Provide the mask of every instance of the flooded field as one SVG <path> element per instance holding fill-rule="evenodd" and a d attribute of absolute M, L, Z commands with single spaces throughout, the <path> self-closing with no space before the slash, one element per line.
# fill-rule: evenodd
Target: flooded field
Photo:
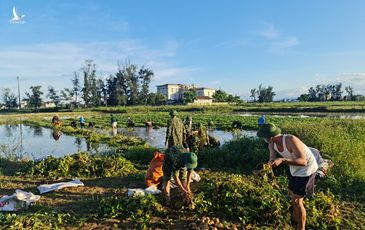
<path fill-rule="evenodd" d="M 67 135 L 55 130 L 39 127 L 26 126 L 21 124 L 19 125 L 0 125 L 0 156 L 10 158 L 22 158 L 39 159 L 51 155 L 57 157 L 81 151 L 87 151 L 92 153 L 107 150 L 107 145 L 97 145 L 88 143 L 85 139 Z"/>
<path fill-rule="evenodd" d="M 158 128 L 158 129 L 139 127 L 134 128 L 118 128 L 118 134 L 120 134 L 131 137 L 138 137 L 144 140 L 151 146 L 163 149 L 166 135 L 166 127 Z M 208 134 L 220 140 L 222 146 L 226 142 L 231 140 L 236 137 L 241 135 L 250 136 L 256 136 L 256 131 L 246 130 L 234 132 L 218 130 L 208 130 Z M 112 131 L 100 130 L 98 132 L 107 133 L 113 135 Z"/>

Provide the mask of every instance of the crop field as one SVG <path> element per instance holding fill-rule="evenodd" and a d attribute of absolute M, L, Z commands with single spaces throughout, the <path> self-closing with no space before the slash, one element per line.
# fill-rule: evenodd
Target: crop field
<path fill-rule="evenodd" d="M 284 165 L 273 171 L 265 166 L 269 157 L 266 143 L 258 138 L 238 136 L 217 149 L 205 149 L 198 152 L 199 164 L 197 171 L 202 181 L 192 183 L 194 205 L 186 206 L 179 199 L 170 207 L 164 207 L 161 195 L 151 195 L 132 197 L 126 197 L 127 188 L 145 188 L 144 177 L 155 148 L 139 138 L 120 135 L 112 136 L 97 130 L 110 130 L 110 114 L 114 114 L 118 121 L 118 126 L 126 127 L 128 117 L 134 120 L 136 126 L 143 127 L 146 121 L 153 121 L 154 128 L 167 126 L 169 110 L 177 110 L 181 118 L 192 115 L 194 124 L 201 123 L 206 126 L 210 120 L 215 129 L 233 131 L 232 122 L 240 121 L 244 130 L 256 130 L 258 115 L 242 116 L 242 112 L 292 112 L 299 115 L 303 112 L 339 113 L 362 112 L 364 103 L 284 103 L 240 105 L 223 105 L 206 107 L 192 106 L 127 107 L 84 109 L 57 112 L 64 124 L 59 130 L 65 134 L 84 138 L 91 143 L 101 143 L 110 147 L 109 151 L 92 154 L 88 152 L 76 152 L 59 158 L 49 157 L 38 160 L 10 159 L 0 155 L 0 195 L 10 195 L 17 189 L 38 193 L 36 188 L 39 184 L 66 181 L 76 177 L 85 182 L 83 187 L 67 188 L 42 195 L 36 205 L 21 211 L 9 213 L 0 213 L 0 229 L 162 229 L 292 229 L 290 202 L 287 193 L 287 184 Z M 272 116 L 268 113 L 267 120 L 282 128 L 283 132 L 296 135 L 308 145 L 319 149 L 324 157 L 333 161 L 334 165 L 325 179 L 318 180 L 315 196 L 305 199 L 308 229 L 365 229 L 365 119 L 348 119 L 324 117 Z M 0 125 L 21 123 L 28 126 L 52 128 L 51 119 L 55 112 L 12 114 L 0 115 Z M 95 122 L 97 126 L 93 129 L 74 128 L 69 125 L 73 120 L 77 120 L 80 115 L 84 116 L 87 122 Z M 172 195 L 178 197 L 175 190 Z"/>

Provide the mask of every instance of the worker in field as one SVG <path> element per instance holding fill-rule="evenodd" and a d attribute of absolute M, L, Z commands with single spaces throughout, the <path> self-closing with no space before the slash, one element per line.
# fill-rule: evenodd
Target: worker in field
<path fill-rule="evenodd" d="M 55 126 L 61 126 L 62 125 L 62 121 L 60 119 L 58 114 L 54 115 L 56 116 L 53 116 L 52 120 L 52 124 Z"/>
<path fill-rule="evenodd" d="M 189 115 L 185 118 L 184 125 L 186 132 L 186 136 L 188 136 L 192 135 L 192 117 L 193 116 Z"/>
<path fill-rule="evenodd" d="M 110 121 L 112 128 L 113 129 L 117 129 L 117 121 L 116 117 L 112 114 L 110 114 Z"/>
<path fill-rule="evenodd" d="M 186 131 L 183 123 L 179 117 L 177 115 L 179 114 L 175 111 L 171 111 L 170 114 L 170 119 L 168 123 L 166 134 L 165 145 L 168 148 L 174 146 L 184 146 L 185 144 L 186 135 Z"/>
<path fill-rule="evenodd" d="M 207 126 L 208 124 L 208 129 L 210 129 L 214 128 L 214 122 L 211 120 L 209 120 Z"/>
<path fill-rule="evenodd" d="M 171 179 L 173 178 L 177 186 L 181 193 L 183 200 L 187 203 L 191 203 L 192 194 L 190 184 L 192 181 L 192 177 L 193 169 L 197 167 L 198 161 L 197 155 L 194 153 L 188 152 L 181 146 L 173 146 L 167 150 L 163 163 L 162 167 L 163 173 L 163 187 L 164 195 L 166 206 L 170 206 L 171 204 L 170 187 L 171 189 Z"/>
<path fill-rule="evenodd" d="M 133 127 L 135 126 L 135 122 L 130 118 L 132 117 L 128 117 L 127 122 L 127 126 L 132 128 Z"/>
<path fill-rule="evenodd" d="M 263 115 L 259 117 L 258 122 L 258 126 L 262 126 L 261 125 L 266 123 L 266 120 L 265 115 Z"/>
<path fill-rule="evenodd" d="M 314 179 L 318 166 L 315 158 L 310 149 L 297 137 L 293 135 L 281 134 L 281 130 L 273 124 L 267 123 L 260 126 L 256 136 L 263 138 L 268 143 L 268 147 L 270 154 L 270 158 L 269 162 L 272 167 L 277 167 L 283 164 L 289 165 L 289 170 L 288 177 L 289 181 L 288 186 L 293 208 L 293 219 L 298 225 L 298 230 L 304 230 L 306 221 L 306 211 L 303 203 L 303 199 L 306 194 L 306 188 L 314 188 Z M 281 157 L 277 157 L 277 153 L 279 153 Z"/>
<path fill-rule="evenodd" d="M 85 120 L 83 116 L 80 116 L 79 120 L 80 126 L 80 128 L 84 128 L 85 126 Z"/>
<path fill-rule="evenodd" d="M 199 138 L 199 148 L 203 148 L 208 146 L 209 144 L 209 136 L 206 128 L 200 123 L 198 125 L 198 131 L 197 129 L 198 133 L 197 134 Z"/>

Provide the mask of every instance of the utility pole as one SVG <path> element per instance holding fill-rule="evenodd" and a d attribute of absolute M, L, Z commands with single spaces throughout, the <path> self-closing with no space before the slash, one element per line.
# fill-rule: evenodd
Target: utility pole
<path fill-rule="evenodd" d="M 20 91 L 19 76 L 17 76 L 18 90 L 18 109 L 21 109 L 21 105 L 20 92 Z"/>

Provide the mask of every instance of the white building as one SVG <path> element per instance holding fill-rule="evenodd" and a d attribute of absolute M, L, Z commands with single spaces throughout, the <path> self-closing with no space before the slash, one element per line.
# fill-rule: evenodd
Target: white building
<path fill-rule="evenodd" d="M 165 85 L 161 85 L 157 86 L 157 93 L 161 94 L 165 96 L 167 100 L 177 101 L 182 99 L 183 92 L 186 90 L 187 90 L 185 85 L 179 84 L 163 84 Z"/>
<path fill-rule="evenodd" d="M 159 93 L 165 96 L 168 101 L 178 101 L 182 99 L 184 92 L 188 90 L 193 88 L 193 86 L 186 85 L 182 84 L 163 84 L 165 85 L 161 85 L 157 86 L 157 93 Z M 194 89 L 197 91 L 197 96 L 206 96 L 212 98 L 213 94 L 215 93 L 215 89 L 212 89 L 204 87 L 199 87 Z"/>
<path fill-rule="evenodd" d="M 213 98 L 208 96 L 197 96 L 195 101 L 194 99 L 194 104 L 212 104 L 213 102 Z"/>
<path fill-rule="evenodd" d="M 199 87 L 201 88 L 196 88 L 197 96 L 207 96 L 212 98 L 215 92 L 215 89 L 207 88 L 203 87 Z"/>

